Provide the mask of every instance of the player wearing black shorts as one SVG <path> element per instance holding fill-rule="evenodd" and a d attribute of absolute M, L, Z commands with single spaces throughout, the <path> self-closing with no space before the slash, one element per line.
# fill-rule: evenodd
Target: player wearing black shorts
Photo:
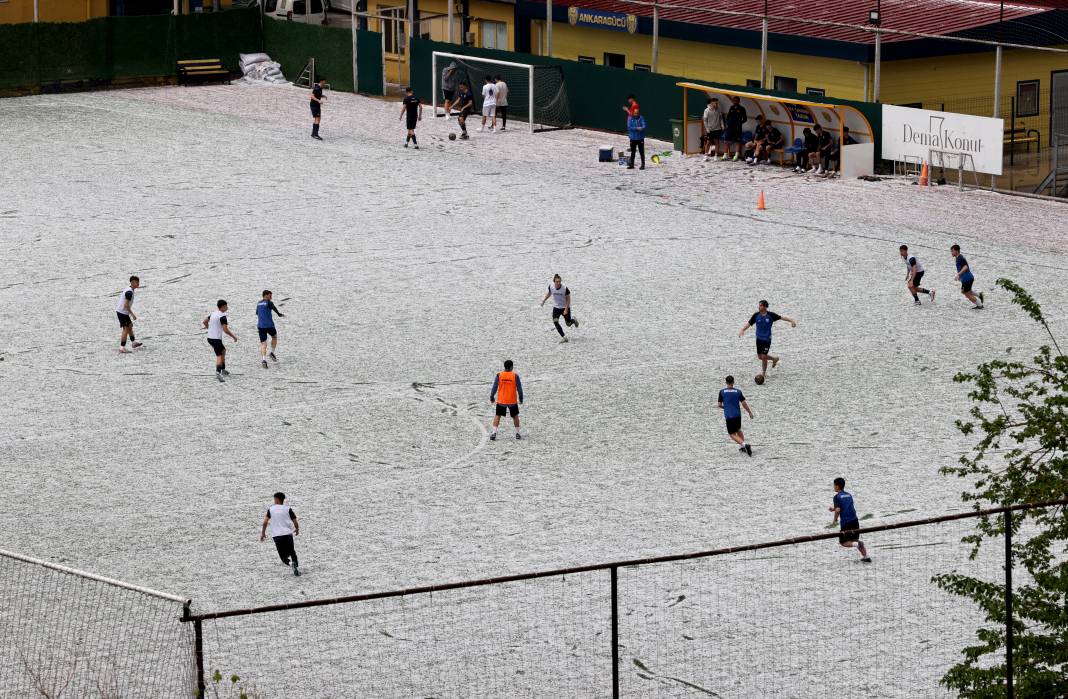
<path fill-rule="evenodd" d="M 460 82 L 454 108 L 459 112 L 458 121 L 462 132 L 460 138 L 465 140 L 469 138 L 466 123 L 466 119 L 474 111 L 474 99 L 468 85 L 464 82 Z"/>
<path fill-rule="evenodd" d="M 968 262 L 962 254 L 959 245 L 955 244 L 951 246 L 951 255 L 954 259 L 956 270 L 955 278 L 961 283 L 961 292 L 966 298 L 972 302 L 974 309 L 982 309 L 984 305 L 983 295 L 981 291 L 977 296 L 972 290 L 974 282 L 974 276 Z"/>
<path fill-rule="evenodd" d="M 402 101 L 402 107 L 400 117 L 406 120 L 407 134 L 404 146 L 406 149 L 410 140 L 413 144 L 415 149 L 419 149 L 415 131 L 417 124 L 422 118 L 422 105 L 420 99 L 414 95 L 412 87 L 409 86 L 405 88 L 405 96 Z"/>
<path fill-rule="evenodd" d="M 841 523 L 841 532 L 839 536 L 839 542 L 841 546 L 848 548 L 856 547 L 863 563 L 870 563 L 871 559 L 864 544 L 859 537 L 859 520 L 855 508 L 852 495 L 844 490 L 845 486 L 845 479 L 840 477 L 834 479 L 833 485 L 835 493 L 832 505 L 829 510 L 834 513 L 832 524 Z"/>
<path fill-rule="evenodd" d="M 936 293 L 934 289 L 929 290 L 922 287 L 921 284 L 925 271 L 924 267 L 917 257 L 909 253 L 908 246 L 903 244 L 899 248 L 899 252 L 906 265 L 906 286 L 914 300 L 914 305 L 921 305 L 918 294 L 927 294 L 933 303 Z"/>
<path fill-rule="evenodd" d="M 319 129 L 321 117 L 321 109 L 322 101 L 326 98 L 323 94 L 324 79 L 320 77 L 320 79 L 314 84 L 310 98 L 310 108 L 313 119 L 312 138 L 319 140 L 323 140 L 319 135 Z"/>
<path fill-rule="evenodd" d="M 752 420 L 753 414 L 742 392 L 734 386 L 734 377 L 728 375 L 725 379 L 726 387 L 720 390 L 718 397 L 718 407 L 723 410 L 728 433 L 733 441 L 739 444 L 739 450 L 752 457 L 752 448 L 746 441 L 742 428 L 742 408 L 746 411 Z"/>
<path fill-rule="evenodd" d="M 777 314 L 769 311 L 769 305 L 765 299 L 758 302 L 758 310 L 740 330 L 739 337 L 743 336 L 750 327 L 756 327 L 756 353 L 762 364 L 761 377 L 766 376 L 769 361 L 770 359 L 772 368 L 776 367 L 781 358 L 770 355 L 770 351 L 772 339 L 772 325 L 779 320 L 783 320 L 789 323 L 792 327 L 796 327 L 796 321 L 788 316 Z"/>
<path fill-rule="evenodd" d="M 212 312 L 203 322 L 203 327 L 207 329 L 207 340 L 214 352 L 216 360 L 216 377 L 219 382 L 224 382 L 223 376 L 230 375 L 225 366 L 225 359 L 226 349 L 223 343 L 223 334 L 229 335 L 236 343 L 237 338 L 229 328 L 226 314 L 229 306 L 225 300 L 219 299 L 217 303 L 217 310 Z"/>
<path fill-rule="evenodd" d="M 491 391 L 490 402 L 495 404 L 495 412 L 490 439 L 496 441 L 500 419 L 508 415 L 512 418 L 515 431 L 515 439 L 521 439 L 519 413 L 519 406 L 523 401 L 523 391 L 521 381 L 517 373 L 513 371 L 513 364 L 512 360 L 505 360 L 504 369 L 495 376 Z"/>

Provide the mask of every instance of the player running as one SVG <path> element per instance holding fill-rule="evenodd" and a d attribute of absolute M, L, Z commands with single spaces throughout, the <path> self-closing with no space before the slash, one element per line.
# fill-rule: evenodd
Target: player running
<path fill-rule="evenodd" d="M 753 452 L 751 447 L 747 442 L 741 428 L 742 415 L 741 408 L 748 413 L 750 420 L 754 417 L 753 413 L 740 389 L 734 388 L 734 377 L 729 375 L 725 379 L 726 387 L 719 391 L 718 400 L 718 405 L 724 414 L 727 430 L 732 440 L 739 444 L 739 451 L 744 452 L 751 457 Z"/>
<path fill-rule="evenodd" d="M 292 566 L 293 576 L 300 576 L 298 565 L 298 559 L 294 545 L 294 537 L 299 535 L 300 525 L 294 510 L 289 506 L 284 504 L 286 495 L 282 492 L 276 492 L 273 497 L 273 503 L 268 509 L 262 523 L 260 541 L 265 541 L 268 525 L 279 556 L 285 565 Z"/>
<path fill-rule="evenodd" d="M 136 341 L 134 333 L 133 321 L 137 320 L 137 316 L 133 312 L 133 307 L 135 291 L 140 286 L 139 277 L 132 275 L 129 279 L 129 285 L 120 295 L 116 310 L 121 332 L 119 353 L 128 353 L 126 346 L 128 340 L 132 342 L 132 347 L 137 348 L 142 346 L 141 342 Z"/>
<path fill-rule="evenodd" d="M 203 327 L 207 329 L 207 341 L 214 351 L 216 358 L 216 377 L 219 382 L 224 382 L 224 376 L 230 375 L 225 366 L 225 359 L 226 349 L 223 343 L 223 333 L 227 334 L 236 342 L 238 338 L 229 329 L 226 313 L 229 306 L 225 300 L 220 299 L 217 303 L 217 310 L 212 312 L 203 322 Z"/>
<path fill-rule="evenodd" d="M 966 259 L 961 253 L 959 244 L 955 244 L 951 246 L 950 253 L 954 259 L 957 272 L 954 278 L 961 282 L 961 293 L 973 303 L 973 309 L 984 309 L 984 300 L 982 292 L 978 293 L 978 298 L 972 291 L 972 286 L 974 282 L 974 276 Z"/>
<path fill-rule="evenodd" d="M 833 484 L 835 493 L 832 506 L 828 510 L 834 513 L 832 525 L 841 522 L 841 532 L 839 536 L 840 545 L 847 548 L 852 548 L 855 544 L 861 557 L 861 563 L 872 563 L 871 559 L 868 555 L 865 545 L 859 538 L 859 534 L 856 530 L 860 529 L 859 522 L 855 509 L 852 495 L 844 490 L 845 486 L 844 478 L 839 477 L 834 479 Z"/>
<path fill-rule="evenodd" d="M 907 274 L 906 277 L 906 285 L 914 300 L 914 305 L 918 306 L 921 305 L 918 295 L 920 293 L 929 295 L 932 302 L 935 300 L 935 289 L 928 290 L 920 286 L 925 271 L 923 265 L 916 257 L 909 254 L 907 245 L 902 244 L 899 248 L 900 255 L 903 259 L 906 265 Z"/>
<path fill-rule="evenodd" d="M 569 289 L 562 285 L 561 275 L 555 274 L 552 282 L 541 302 L 542 307 L 551 296 L 553 300 L 553 323 L 561 338 L 559 343 L 567 343 L 569 340 L 559 322 L 561 315 L 568 326 L 579 327 L 579 321 L 571 316 L 571 294 Z"/>
<path fill-rule="evenodd" d="M 310 109 L 313 117 L 312 138 L 319 140 L 323 140 L 319 134 L 319 129 L 321 117 L 321 109 L 322 103 L 326 98 L 323 94 L 323 89 L 325 81 L 322 77 L 314 84 L 310 98 Z"/>
<path fill-rule="evenodd" d="M 458 122 L 462 132 L 460 138 L 464 140 L 470 139 L 467 131 L 466 122 L 467 117 L 473 112 L 474 106 L 474 101 L 473 96 L 466 82 L 460 82 L 454 107 L 458 112 Z"/>
<path fill-rule="evenodd" d="M 481 124 L 478 130 L 481 132 L 485 129 L 487 118 L 492 120 L 488 131 L 493 132 L 496 126 L 496 103 L 497 89 L 492 77 L 488 75 L 485 78 L 485 83 L 482 89 L 483 103 Z"/>
<path fill-rule="evenodd" d="M 414 95 L 413 88 L 409 86 L 405 88 L 405 96 L 402 101 L 402 106 L 401 113 L 399 118 L 406 118 L 407 136 L 403 147 L 407 148 L 410 140 L 413 144 L 415 149 L 419 149 L 415 131 L 417 124 L 422 118 L 422 104 L 419 98 Z"/>
<path fill-rule="evenodd" d="M 272 313 L 276 313 L 280 318 L 285 316 L 273 303 L 273 293 L 269 290 L 263 290 L 261 299 L 256 305 L 257 323 L 257 329 L 259 337 L 262 367 L 268 369 L 267 358 L 268 354 L 267 343 L 267 336 L 271 337 L 271 345 L 269 355 L 271 360 L 277 362 L 275 351 L 277 344 L 277 335 Z"/>
<path fill-rule="evenodd" d="M 495 378 L 491 389 L 490 402 L 496 404 L 495 415 L 492 426 L 491 440 L 496 440 L 500 421 L 503 416 L 507 413 L 512 417 L 516 440 L 521 439 L 519 413 L 519 406 L 523 401 L 523 391 L 520 378 L 513 370 L 513 364 L 512 360 L 505 360 L 504 365 L 504 370 L 498 373 Z"/>
<path fill-rule="evenodd" d="M 772 340 L 772 326 L 775 321 L 786 320 L 792 327 L 796 327 L 796 321 L 788 316 L 777 314 L 768 310 L 768 303 L 765 299 L 758 302 L 758 311 L 752 315 L 748 322 L 739 332 L 739 337 L 743 337 L 748 328 L 756 326 L 756 353 L 762 364 L 761 377 L 766 377 L 769 359 L 771 363 L 771 367 L 775 369 L 781 358 L 769 354 Z"/>

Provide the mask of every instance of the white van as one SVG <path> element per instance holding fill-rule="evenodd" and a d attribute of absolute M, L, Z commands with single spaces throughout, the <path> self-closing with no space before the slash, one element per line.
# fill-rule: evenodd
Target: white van
<path fill-rule="evenodd" d="M 265 0 L 264 6 L 264 10 L 266 14 L 272 15 L 277 18 L 298 17 L 304 16 L 308 14 L 315 15 L 322 15 L 324 11 L 323 0 Z"/>

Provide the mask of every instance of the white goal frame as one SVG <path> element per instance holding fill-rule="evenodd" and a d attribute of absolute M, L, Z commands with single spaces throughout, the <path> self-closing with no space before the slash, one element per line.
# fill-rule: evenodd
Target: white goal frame
<path fill-rule="evenodd" d="M 529 83 L 528 100 L 529 129 L 531 133 L 535 133 L 534 104 L 534 65 L 484 58 L 476 56 L 434 51 L 432 55 L 432 112 L 436 117 L 438 113 L 438 84 L 440 72 L 438 66 L 439 57 L 464 61 L 475 61 L 523 69 L 527 70 Z M 477 86 L 470 86 L 473 92 Z"/>

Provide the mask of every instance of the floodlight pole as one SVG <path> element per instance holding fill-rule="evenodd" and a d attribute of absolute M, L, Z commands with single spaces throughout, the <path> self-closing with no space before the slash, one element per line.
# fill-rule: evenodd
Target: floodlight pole
<path fill-rule="evenodd" d="M 453 29 L 454 19 L 453 15 L 454 9 L 454 0 L 447 0 L 447 43 L 454 43 Z"/>
<path fill-rule="evenodd" d="M 875 46 L 873 102 L 880 103 L 881 64 L 881 29 L 877 27 L 875 31 Z"/>
<path fill-rule="evenodd" d="M 355 12 L 355 4 L 354 0 L 350 5 L 350 19 L 352 38 L 352 70 L 353 90 L 354 94 L 359 92 L 358 85 L 358 53 L 357 22 Z"/>
<path fill-rule="evenodd" d="M 551 57 L 552 55 L 552 26 L 553 22 L 552 13 L 552 0 L 546 0 L 546 56 Z"/>
<path fill-rule="evenodd" d="M 652 31 L 652 48 L 651 71 L 655 73 L 658 69 L 659 43 L 659 13 L 657 3 L 653 5 Z"/>
<path fill-rule="evenodd" d="M 39 0 L 34 0 L 33 5 L 33 22 L 36 23 L 39 21 Z"/>
<path fill-rule="evenodd" d="M 767 89 L 767 63 L 768 41 L 768 33 L 769 29 L 767 0 L 765 0 L 764 7 L 764 16 L 762 20 L 761 53 L 761 78 L 760 80 L 761 88 Z"/>

